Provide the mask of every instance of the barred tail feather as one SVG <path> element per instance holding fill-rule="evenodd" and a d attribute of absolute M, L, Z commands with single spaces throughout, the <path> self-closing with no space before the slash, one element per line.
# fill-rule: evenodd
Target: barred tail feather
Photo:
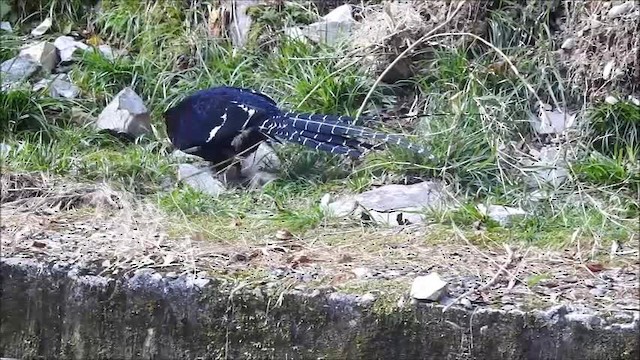
<path fill-rule="evenodd" d="M 420 154 L 427 152 L 423 148 L 406 140 L 403 136 L 380 133 L 364 127 L 351 125 L 352 118 L 344 116 L 293 113 L 289 112 L 266 119 L 260 127 L 264 134 L 270 137 L 300 144 L 315 149 L 337 154 L 342 154 L 360 158 L 364 149 L 371 149 L 379 146 L 367 143 L 366 140 L 379 140 L 383 146 L 389 144 L 400 146 L 414 151 Z"/>
<path fill-rule="evenodd" d="M 351 125 L 353 118 L 346 116 L 308 114 L 292 113 L 290 112 L 283 115 L 288 121 L 291 126 L 299 131 L 304 131 L 313 133 L 345 137 L 360 138 L 378 140 L 386 144 L 391 144 L 403 147 L 414 151 L 420 154 L 426 152 L 425 149 L 407 140 L 404 136 L 381 133 L 359 126 Z"/>

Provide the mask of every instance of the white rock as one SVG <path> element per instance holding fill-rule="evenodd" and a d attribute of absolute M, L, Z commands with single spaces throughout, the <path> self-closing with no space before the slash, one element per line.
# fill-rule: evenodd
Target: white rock
<path fill-rule="evenodd" d="M 329 217 L 335 217 L 339 218 L 346 217 L 354 213 L 354 212 L 358 206 L 357 202 L 353 196 L 346 196 L 339 198 L 334 201 L 331 201 L 331 194 L 325 194 L 321 200 L 320 207 L 325 215 Z"/>
<path fill-rule="evenodd" d="M 78 50 L 89 51 L 93 48 L 83 43 L 78 41 L 76 41 L 72 36 L 60 36 L 54 41 L 53 45 L 58 49 L 61 62 L 67 62 L 73 59 L 73 54 Z"/>
<path fill-rule="evenodd" d="M 608 104 L 613 105 L 619 102 L 619 100 L 615 97 L 610 95 L 606 97 L 604 101 Z"/>
<path fill-rule="evenodd" d="M 531 164 L 532 170 L 529 177 L 527 180 L 528 184 L 534 188 L 538 188 L 544 184 L 557 188 L 570 176 L 563 153 L 561 153 L 560 148 L 552 146 L 545 146 L 538 152 L 534 152 L 532 149 L 532 155 L 538 159 Z"/>
<path fill-rule="evenodd" d="M 445 206 L 445 195 L 443 187 L 439 183 L 433 182 L 424 182 L 410 185 L 386 185 L 363 193 L 354 197 L 357 203 L 366 211 L 362 212 L 376 222 L 385 223 L 392 226 L 421 223 L 424 219 L 423 211 L 427 209 L 437 209 Z"/>
<path fill-rule="evenodd" d="M 640 106 L 640 99 L 637 98 L 633 96 L 629 95 L 629 97 L 628 97 L 630 102 L 637 106 Z"/>
<path fill-rule="evenodd" d="M 109 45 L 105 44 L 103 44 L 98 46 L 98 50 L 102 53 L 104 57 L 110 60 L 114 60 L 115 56 L 113 49 Z"/>
<path fill-rule="evenodd" d="M 293 39 L 302 40 L 309 40 L 315 43 L 323 43 L 333 45 L 345 40 L 350 36 L 354 27 L 354 23 L 348 22 L 331 22 L 323 21 L 310 24 L 305 26 L 284 28 L 284 34 Z"/>
<path fill-rule="evenodd" d="M 505 226 L 511 222 L 514 217 L 519 216 L 523 216 L 527 214 L 523 209 L 504 206 L 498 205 L 490 205 L 487 207 L 480 203 L 477 207 L 480 212 L 484 215 L 499 223 L 500 225 Z"/>
<path fill-rule="evenodd" d="M 434 272 L 426 276 L 419 276 L 414 279 L 410 292 L 411 297 L 418 300 L 423 300 L 438 301 L 441 296 L 446 292 L 447 283 L 441 279 L 438 273 Z"/>
<path fill-rule="evenodd" d="M 601 22 L 595 18 L 592 18 L 590 21 L 589 28 L 590 30 L 594 30 L 602 26 L 602 22 Z"/>
<path fill-rule="evenodd" d="M 368 278 L 373 276 L 373 272 L 369 269 L 364 267 L 360 267 L 352 269 L 352 271 L 357 278 L 359 279 Z"/>
<path fill-rule="evenodd" d="M 323 15 L 323 20 L 327 22 L 353 22 L 355 21 L 352 16 L 352 7 L 348 3 L 343 5 L 339 6 L 324 16 Z"/>
<path fill-rule="evenodd" d="M 29 58 L 37 62 L 45 71 L 50 72 L 55 68 L 59 61 L 59 59 L 56 47 L 52 43 L 44 41 L 42 41 L 35 44 L 27 46 L 20 51 L 19 56 Z"/>
<path fill-rule="evenodd" d="M 401 211 L 381 212 L 370 210 L 363 213 L 376 223 L 386 224 L 390 226 L 398 226 L 416 224 L 422 223 L 424 220 L 424 216 L 422 213 L 418 213 L 409 211 Z"/>
<path fill-rule="evenodd" d="M 240 173 L 236 174 L 237 171 L 233 168 L 228 169 L 224 174 L 226 180 L 235 179 L 241 179 L 248 182 L 249 189 L 259 189 L 278 179 L 278 173 L 281 163 L 274 149 L 266 142 L 262 142 L 255 151 L 240 160 L 241 166 Z"/>
<path fill-rule="evenodd" d="M 562 43 L 561 48 L 565 50 L 570 50 L 574 48 L 576 44 L 576 42 L 574 38 L 568 38 Z"/>
<path fill-rule="evenodd" d="M 537 117 L 533 116 L 531 117 L 533 129 L 540 134 L 561 134 L 567 129 L 573 126 L 575 122 L 576 114 L 567 114 L 557 110 L 553 111 L 547 110 L 542 107 L 539 110 Z"/>
<path fill-rule="evenodd" d="M 635 5 L 633 1 L 627 1 L 625 3 L 613 6 L 609 11 L 606 16 L 611 19 L 615 18 L 628 13 L 634 9 Z"/>
<path fill-rule="evenodd" d="M 281 162 L 273 148 L 265 142 L 262 142 L 255 151 L 243 158 L 241 162 L 242 168 L 242 175 L 251 179 L 262 172 L 276 173 L 281 168 Z"/>
<path fill-rule="evenodd" d="M 316 43 L 335 44 L 347 38 L 352 32 L 355 22 L 351 14 L 352 9 L 349 3 L 336 8 L 322 18 L 322 21 L 316 22 L 309 25 L 296 27 L 285 28 L 284 31 L 287 36 L 294 39 L 303 40 L 308 39 Z"/>
<path fill-rule="evenodd" d="M 118 93 L 99 115 L 96 124 L 96 128 L 100 130 L 108 130 L 120 133 L 125 133 L 134 137 L 138 137 L 151 132 L 150 116 L 148 111 L 142 100 L 131 88 L 127 87 Z"/>
<path fill-rule="evenodd" d="M 420 211 L 426 208 L 438 207 L 442 204 L 444 196 L 442 186 L 438 183 L 429 181 L 410 185 L 385 185 L 372 190 L 367 191 L 356 196 L 356 200 L 364 207 L 371 210 L 384 212 L 404 209 L 408 209 Z"/>
<path fill-rule="evenodd" d="M 49 30 L 52 25 L 52 20 L 48 16 L 45 20 L 34 29 L 32 30 L 31 35 L 35 37 L 37 37 L 41 36 Z"/>
<path fill-rule="evenodd" d="M 376 296 L 373 294 L 369 292 L 360 297 L 358 303 L 361 305 L 369 305 L 376 301 Z"/>
<path fill-rule="evenodd" d="M 252 23 L 252 19 L 247 13 L 248 8 L 259 4 L 260 0 L 242 0 L 244 1 L 233 2 L 235 3 L 232 9 L 231 19 L 233 19 L 229 25 L 229 33 L 232 43 L 236 48 L 240 48 L 244 46 L 248 38 L 248 34 Z"/>
<path fill-rule="evenodd" d="M 1 157 L 5 157 L 8 156 L 8 155 L 12 149 L 13 148 L 9 145 L 4 143 L 0 143 L 0 155 Z"/>
<path fill-rule="evenodd" d="M 190 164 L 180 164 L 178 167 L 178 180 L 183 182 L 193 188 L 211 196 L 217 196 L 225 191 L 224 185 L 217 179 L 213 175 L 210 169 L 206 168 L 199 168 Z"/>
<path fill-rule="evenodd" d="M 1 21 L 3 22 L 0 22 L 0 30 L 5 31 L 10 33 L 14 32 L 13 31 L 12 27 L 10 23 L 5 21 Z"/>
<path fill-rule="evenodd" d="M 603 76 L 604 80 L 609 80 L 611 77 L 614 65 L 615 65 L 615 61 L 614 60 L 610 60 L 605 66 L 603 70 Z"/>
<path fill-rule="evenodd" d="M 0 64 L 0 77 L 2 81 L 2 89 L 3 91 L 12 86 L 28 79 L 40 69 L 40 65 L 35 61 L 33 59 L 21 56 L 19 56 L 5 61 Z"/>

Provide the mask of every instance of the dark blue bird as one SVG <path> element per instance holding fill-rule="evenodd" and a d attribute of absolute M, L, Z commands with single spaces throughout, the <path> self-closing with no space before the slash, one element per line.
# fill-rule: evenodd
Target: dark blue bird
<path fill-rule="evenodd" d="M 362 127 L 351 125 L 352 118 L 345 116 L 306 114 L 282 111 L 273 99 L 264 94 L 251 89 L 221 86 L 197 91 L 166 111 L 164 115 L 168 135 L 173 145 L 180 150 L 200 157 L 214 164 L 215 168 L 223 168 L 231 164 L 236 155 L 246 155 L 255 150 L 260 142 L 267 140 L 284 141 L 301 144 L 311 148 L 335 154 L 342 154 L 357 158 L 361 156 L 364 149 L 371 149 L 375 147 L 364 140 L 376 140 L 384 144 L 395 144 L 423 154 L 424 149 L 409 142 L 402 136 L 385 134 Z"/>

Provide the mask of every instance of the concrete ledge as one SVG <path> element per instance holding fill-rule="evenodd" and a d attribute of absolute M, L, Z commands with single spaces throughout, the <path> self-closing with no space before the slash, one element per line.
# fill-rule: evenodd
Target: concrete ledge
<path fill-rule="evenodd" d="M 640 355 L 637 315 L 629 324 L 613 324 L 596 315 L 576 312 L 565 306 L 527 313 L 487 309 L 471 311 L 453 308 L 443 314 L 441 305 L 417 304 L 382 311 L 371 301 L 360 296 L 324 291 L 286 293 L 278 301 L 278 295 L 259 285 L 235 288 L 221 280 L 185 277 L 170 278 L 148 269 L 135 271 L 117 279 L 87 274 L 80 268 L 17 258 L 1 258 L 0 263 L 2 290 L 0 297 L 0 356 L 28 359 L 319 359 L 637 359 Z"/>

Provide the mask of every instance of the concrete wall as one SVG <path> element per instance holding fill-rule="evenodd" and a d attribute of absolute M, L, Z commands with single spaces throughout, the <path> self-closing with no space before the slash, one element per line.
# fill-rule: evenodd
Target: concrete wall
<path fill-rule="evenodd" d="M 356 295 L 316 291 L 310 294 L 296 292 L 285 294 L 278 304 L 278 294 L 271 294 L 262 286 L 237 289 L 220 281 L 185 277 L 169 278 L 149 270 L 138 270 L 116 279 L 84 274 L 82 269 L 23 259 L 5 258 L 0 260 L 2 291 L 0 298 L 0 357 L 32 359 L 318 359 L 637 359 L 640 355 L 637 318 L 630 324 L 608 324 L 593 315 L 572 313 L 562 306 L 544 312 L 528 313 L 483 309 L 474 312 L 453 308 L 443 314 L 441 306 L 428 304 L 406 305 L 403 309 L 378 307 Z"/>

